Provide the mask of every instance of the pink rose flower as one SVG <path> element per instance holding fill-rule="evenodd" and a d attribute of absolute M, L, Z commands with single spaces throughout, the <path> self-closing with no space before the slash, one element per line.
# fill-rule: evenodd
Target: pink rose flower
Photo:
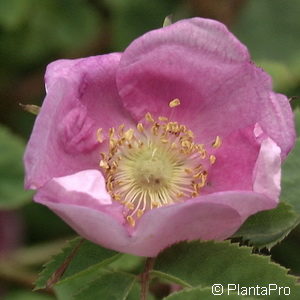
<path fill-rule="evenodd" d="M 45 76 L 47 95 L 37 119 L 25 153 L 26 187 L 37 190 L 34 200 L 47 206 L 63 219 L 82 236 L 107 248 L 142 256 L 154 256 L 168 245 L 185 240 L 222 240 L 231 236 L 249 216 L 259 211 L 275 208 L 279 200 L 281 163 L 293 146 L 295 139 L 295 132 L 292 112 L 287 97 L 272 91 L 271 79 L 266 73 L 251 62 L 247 49 L 219 22 L 207 19 L 196 18 L 180 21 L 170 26 L 149 32 L 132 42 L 124 52 L 72 60 L 58 60 L 49 65 Z"/>

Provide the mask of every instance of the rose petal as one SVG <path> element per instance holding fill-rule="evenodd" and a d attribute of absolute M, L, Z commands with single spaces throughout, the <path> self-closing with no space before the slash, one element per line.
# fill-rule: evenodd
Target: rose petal
<path fill-rule="evenodd" d="M 221 147 L 212 152 L 216 157 L 216 161 L 208 170 L 208 182 L 207 187 L 203 188 L 202 193 L 213 193 L 221 191 L 240 190 L 245 190 L 252 191 L 253 187 L 253 171 L 259 152 L 260 146 L 253 132 L 254 130 L 253 126 L 247 128 L 238 130 L 223 138 Z"/>
<path fill-rule="evenodd" d="M 281 157 L 280 159 L 281 150 L 272 139 L 267 138 L 262 142 L 260 151 L 256 163 L 253 174 L 253 189 L 255 192 L 263 194 L 272 199 L 278 202 L 279 200 L 280 189 L 281 169 Z"/>
<path fill-rule="evenodd" d="M 240 216 L 236 211 L 225 205 L 220 204 L 196 203 L 186 206 L 174 205 L 166 208 L 168 210 L 156 209 L 156 214 L 148 218 L 146 214 L 142 219 L 143 223 L 137 227 L 137 232 L 131 236 L 124 226 L 118 222 L 110 215 L 101 211 L 95 210 L 88 207 L 49 201 L 39 198 L 36 198 L 38 202 L 47 206 L 57 214 L 79 234 L 85 238 L 103 246 L 114 250 L 141 256 L 156 256 L 158 252 L 172 244 L 184 240 L 191 240 L 200 238 L 205 239 L 216 239 L 221 240 L 231 235 L 238 229 L 241 224 L 241 220 Z M 74 196 L 70 193 L 70 197 Z"/>
<path fill-rule="evenodd" d="M 143 215 L 134 228 L 129 228 L 123 216 L 123 206 L 116 202 L 111 202 L 109 196 L 106 191 L 102 175 L 99 171 L 87 170 L 68 176 L 53 179 L 39 189 L 34 200 L 47 206 L 60 216 L 75 230 L 84 237 L 96 243 L 115 250 L 142 256 L 155 256 L 158 252 L 172 244 L 184 240 L 202 239 L 207 240 L 222 240 L 232 235 L 249 216 L 259 211 L 275 207 L 277 202 L 264 195 L 252 192 L 239 191 L 221 192 L 202 196 L 185 202 L 151 210 Z"/>
<path fill-rule="evenodd" d="M 39 189 L 34 197 L 34 201 L 42 203 L 45 201 L 49 201 L 54 203 L 72 205 L 83 207 L 87 207 L 112 216 L 120 223 L 125 223 L 122 212 L 124 207 L 117 202 L 112 202 L 110 195 L 106 192 L 105 181 L 101 172 L 97 170 L 86 170 L 66 176 L 54 178 L 46 183 L 44 186 Z"/>
<path fill-rule="evenodd" d="M 240 128 L 244 128 L 259 122 L 267 133 L 282 149 L 283 157 L 290 150 L 294 142 L 295 132 L 291 119 L 292 113 L 287 98 L 272 93 L 270 77 L 251 63 L 247 50 L 222 24 L 212 20 L 196 18 L 180 21 L 168 27 L 149 32 L 136 40 L 126 49 L 122 57 L 117 74 L 117 82 L 124 104 L 136 119 L 141 119 L 148 110 L 155 115 L 171 116 L 173 120 L 180 121 L 192 128 L 197 134 L 199 142 L 209 143 L 218 135 L 225 136 Z M 181 106 L 171 109 L 168 106 L 169 101 L 178 97 L 181 101 Z M 277 128 L 286 128 L 283 132 Z M 278 124 L 272 129 L 274 123 Z"/>
<path fill-rule="evenodd" d="M 132 232 L 127 231 L 124 225 L 120 205 L 99 205 L 100 201 L 93 196 L 85 187 L 82 192 L 77 188 L 72 190 L 72 185 L 65 184 L 66 179 L 55 179 L 55 183 L 49 183 L 39 190 L 35 198 L 36 201 L 47 206 L 60 216 L 82 236 L 96 243 L 115 250 L 142 256 L 155 256 L 158 252 L 172 244 L 183 240 L 206 239 L 223 240 L 234 233 L 248 216 L 260 210 L 273 208 L 277 203 L 262 195 L 251 192 L 224 192 L 207 195 L 183 203 L 160 208 L 148 212 L 140 219 Z"/>
<path fill-rule="evenodd" d="M 46 75 L 47 94 L 40 112 L 37 117 L 33 131 L 25 152 L 24 160 L 26 172 L 25 187 L 36 189 L 52 178 L 71 174 L 84 169 L 98 168 L 99 158 L 99 144 L 96 134 L 98 127 L 103 128 L 104 133 L 110 126 L 119 125 L 120 120 L 124 123 L 128 120 L 120 102 L 115 83 L 115 72 L 119 62 L 120 54 L 111 54 L 75 60 L 59 60 L 49 65 Z"/>
<path fill-rule="evenodd" d="M 48 182 L 48 189 L 52 190 L 56 193 L 58 193 L 54 190 L 62 188 L 61 193 L 66 193 L 65 198 L 62 194 L 59 201 L 81 205 L 85 205 L 96 208 L 102 207 L 102 205 L 107 205 L 112 204 L 111 197 L 106 191 L 105 180 L 101 172 L 97 170 L 85 170 L 74 174 L 62 177 L 54 178 Z M 85 197 L 77 198 L 68 198 L 68 192 L 75 192 L 82 193 L 84 196 L 87 195 L 92 199 L 92 203 L 85 203 Z"/>

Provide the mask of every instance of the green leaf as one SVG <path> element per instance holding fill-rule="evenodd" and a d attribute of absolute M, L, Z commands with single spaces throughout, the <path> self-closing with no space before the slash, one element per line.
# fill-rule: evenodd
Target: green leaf
<path fill-rule="evenodd" d="M 38 278 L 35 283 L 35 290 L 44 288 L 49 285 L 50 285 L 50 281 L 48 284 L 48 282 L 53 275 L 54 273 L 58 271 L 58 269 L 62 267 L 64 263 L 74 250 L 77 247 L 82 243 L 82 239 L 80 238 L 75 238 L 67 243 L 67 245 L 63 248 L 61 252 L 54 256 L 52 258 L 49 262 L 44 265 L 44 269 L 42 271 L 39 275 Z"/>
<path fill-rule="evenodd" d="M 44 288 L 47 286 L 51 286 L 54 284 L 63 282 L 79 276 L 87 274 L 108 264 L 119 257 L 119 253 L 107 249 L 80 238 L 75 238 L 74 240 L 70 241 L 66 247 L 62 251 L 62 252 L 52 258 L 52 260 L 45 265 L 45 269 L 41 273 L 36 283 L 36 289 Z"/>
<path fill-rule="evenodd" d="M 29 191 L 25 191 L 23 186 L 24 176 L 22 158 L 25 146 L 23 141 L 20 138 L 13 134 L 5 128 L 1 126 L 0 129 L 0 209 L 14 209 L 21 206 L 30 201 L 33 193 Z"/>
<path fill-rule="evenodd" d="M 211 300 L 209 299 L 215 300 L 218 295 L 218 294 L 214 295 L 211 288 L 193 288 L 189 289 L 186 289 L 176 293 L 174 293 L 169 296 L 164 298 L 164 300 L 201 300 L 199 299 Z M 225 290 L 223 290 L 222 297 L 219 299 L 232 300 L 243 300 L 241 299 L 254 300 L 259 298 L 257 298 L 244 296 L 235 294 L 232 292 Z"/>
<path fill-rule="evenodd" d="M 141 286 L 139 282 L 137 281 L 136 280 L 128 295 L 126 298 L 126 300 L 140 300 L 141 288 Z M 147 300 L 157 300 L 157 298 L 156 298 L 152 295 L 150 291 L 149 291 L 148 295 Z"/>
<path fill-rule="evenodd" d="M 300 138 L 298 138 L 295 147 L 289 155 L 283 165 L 282 172 L 282 186 L 281 199 L 282 199 L 290 204 L 299 215 L 300 213 L 300 191 L 299 187 L 300 177 L 300 159 L 299 161 L 300 153 Z"/>
<path fill-rule="evenodd" d="M 103 300 L 121 300 L 126 299 L 132 287 L 136 280 L 136 276 L 129 274 L 118 272 L 103 271 L 96 277 L 98 278 L 89 284 L 82 290 L 76 295 L 74 296 L 74 300 L 83 300 L 81 299 L 90 300 L 100 299 Z"/>
<path fill-rule="evenodd" d="M 109 265 L 110 266 L 108 267 L 114 271 L 120 271 L 133 273 L 138 274 L 142 272 L 143 272 L 145 258 L 128 254 L 122 254 L 120 257 Z"/>
<path fill-rule="evenodd" d="M 261 287 L 266 287 L 270 284 L 277 284 L 277 286 L 286 287 L 290 287 L 290 294 L 289 299 L 299 299 L 300 295 L 300 287 L 297 283 L 297 278 L 287 274 L 288 270 L 276 264 L 271 262 L 269 257 L 252 254 L 250 247 L 240 247 L 236 244 L 231 244 L 227 241 L 223 242 L 215 242 L 211 241 L 205 242 L 200 242 L 196 241 L 194 242 L 177 244 L 161 253 L 157 259 L 154 268 L 153 275 L 159 276 L 163 273 L 182 281 L 187 283 L 192 287 L 206 287 L 210 288 L 214 284 L 222 284 L 225 289 L 231 284 L 239 284 L 246 287 L 259 285 Z M 282 295 L 278 297 L 278 293 L 273 293 L 271 299 L 282 299 Z"/>
<path fill-rule="evenodd" d="M 67 268 L 60 281 L 60 283 L 67 280 L 71 279 L 74 277 L 80 276 L 107 265 L 119 258 L 122 254 L 102 247 L 91 242 L 86 240 L 84 240 L 79 249 Z"/>
<path fill-rule="evenodd" d="M 234 237 L 241 237 L 245 241 L 249 241 L 249 244 L 258 248 L 262 248 L 266 247 L 269 249 L 286 237 L 289 233 L 300 222 L 299 217 L 293 210 L 291 206 L 283 202 L 279 203 L 278 207 L 274 209 L 260 212 L 250 217 L 234 235 Z"/>
<path fill-rule="evenodd" d="M 297 226 L 289 235 L 283 242 L 273 248 L 272 249 L 272 259 L 290 269 L 291 274 L 300 274 L 300 259 L 299 255 L 300 233 L 300 226 Z"/>

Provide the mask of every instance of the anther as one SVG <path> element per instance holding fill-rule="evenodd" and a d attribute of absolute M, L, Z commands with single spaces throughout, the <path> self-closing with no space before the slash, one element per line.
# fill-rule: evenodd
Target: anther
<path fill-rule="evenodd" d="M 139 218 L 143 216 L 142 215 L 144 214 L 144 211 L 140 209 L 138 209 L 137 214 L 138 219 Z"/>
<path fill-rule="evenodd" d="M 124 134 L 124 136 L 127 141 L 131 141 L 133 137 L 134 133 L 134 130 L 132 129 L 128 129 Z"/>
<path fill-rule="evenodd" d="M 210 163 L 213 164 L 214 164 L 216 160 L 216 156 L 214 155 L 210 155 L 209 160 L 210 158 Z"/>
<path fill-rule="evenodd" d="M 103 160 L 100 160 L 99 166 L 102 168 L 107 169 L 109 169 L 110 168 L 107 162 Z"/>
<path fill-rule="evenodd" d="M 112 138 L 114 136 L 115 130 L 114 128 L 110 128 L 109 131 L 109 137 Z"/>
<path fill-rule="evenodd" d="M 100 143 L 102 143 L 104 139 L 103 133 L 102 130 L 104 129 L 100 128 L 98 129 L 96 135 L 97 133 L 97 141 Z"/>
<path fill-rule="evenodd" d="M 119 136 L 122 137 L 123 135 L 125 124 L 121 124 L 118 129 Z"/>
<path fill-rule="evenodd" d="M 138 123 L 137 126 L 138 131 L 142 133 L 143 131 L 144 133 L 144 128 L 142 123 Z"/>
<path fill-rule="evenodd" d="M 119 194 L 114 194 L 113 197 L 116 201 L 120 201 L 121 199 L 121 195 Z"/>
<path fill-rule="evenodd" d="M 215 148 L 219 148 L 221 146 L 222 142 L 220 137 L 218 136 L 216 136 L 216 138 L 214 142 L 212 143 L 212 147 Z"/>
<path fill-rule="evenodd" d="M 152 116 L 148 111 L 145 116 L 145 119 L 149 122 L 154 123 L 154 120 Z"/>
<path fill-rule="evenodd" d="M 168 120 L 168 118 L 167 117 L 159 116 L 158 119 L 163 122 L 167 122 Z"/>
<path fill-rule="evenodd" d="M 133 217 L 131 216 L 127 216 L 127 218 L 126 218 L 129 224 L 133 227 L 135 226 L 135 221 Z"/>
<path fill-rule="evenodd" d="M 180 100 L 177 98 L 173 99 L 173 100 L 169 102 L 169 107 L 172 108 L 173 108 L 180 105 Z"/>

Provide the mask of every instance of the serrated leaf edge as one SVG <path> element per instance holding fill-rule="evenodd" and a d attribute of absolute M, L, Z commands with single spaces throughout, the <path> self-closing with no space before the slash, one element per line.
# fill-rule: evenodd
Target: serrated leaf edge
<path fill-rule="evenodd" d="M 62 255 L 68 250 L 71 248 L 74 248 L 80 244 L 83 239 L 81 237 L 77 237 L 73 239 L 66 242 L 66 245 L 62 248 L 61 248 L 59 252 L 51 257 L 49 261 L 44 264 L 43 264 L 42 268 L 43 267 L 42 271 L 38 274 L 38 277 L 34 283 L 35 287 L 33 290 L 34 291 L 41 289 L 46 288 L 47 282 L 49 279 L 46 281 L 44 285 L 40 286 L 38 286 L 38 283 L 43 275 L 47 272 L 47 267 L 51 265 L 55 260 L 57 257 Z"/>
<path fill-rule="evenodd" d="M 84 276 L 85 273 L 88 273 L 94 269 L 102 268 L 104 266 L 109 264 L 119 258 L 122 254 L 123 253 L 118 253 L 106 259 L 102 260 L 102 261 L 87 268 L 83 270 L 65 278 L 57 282 L 55 285 L 59 285 L 65 283 L 70 280 L 76 279 L 78 277 Z"/>
<path fill-rule="evenodd" d="M 259 250 L 266 248 L 269 250 L 276 245 L 283 241 L 287 236 L 300 222 L 300 217 L 298 213 L 294 211 L 293 206 L 285 201 L 280 202 L 287 206 L 287 212 L 291 213 L 295 219 L 294 223 L 286 228 L 286 229 L 282 231 L 282 234 L 275 231 L 267 234 L 256 234 L 262 237 L 269 235 L 281 235 L 281 237 L 276 240 L 277 241 L 266 243 L 264 243 L 260 245 L 255 243 L 251 241 L 251 237 L 255 236 L 255 234 L 248 234 L 247 238 L 244 238 L 243 235 L 234 234 L 231 238 L 240 238 L 244 242 L 248 242 L 250 247 L 251 246 Z"/>
<path fill-rule="evenodd" d="M 272 265 L 285 274 L 282 274 L 294 281 L 294 285 L 297 287 L 300 287 L 300 282 L 298 282 L 299 278 L 295 276 L 288 273 L 291 270 L 284 267 L 279 264 L 272 261 L 270 256 L 265 256 L 254 253 L 252 253 L 252 247 L 249 247 L 244 245 L 240 246 L 239 243 L 234 243 L 228 240 L 222 241 L 216 241 L 212 240 L 208 241 L 199 241 L 195 240 L 197 241 L 187 241 L 186 243 L 190 244 L 205 243 L 220 244 L 218 245 L 225 244 L 223 245 L 227 244 L 230 247 L 238 249 L 238 251 L 241 251 L 248 252 L 249 257 L 256 257 L 256 258 L 266 262 L 268 265 Z M 159 271 L 155 270 L 155 266 L 154 265 L 154 270 L 151 272 L 161 272 L 162 274 L 166 274 L 166 273 Z M 169 250 L 172 246 L 166 249 L 165 250 Z M 181 243 L 178 243 L 174 245 L 177 245 Z M 164 251 L 160 253 L 162 254 Z M 176 277 L 174 276 L 174 278 L 178 278 Z M 196 287 L 198 286 L 193 286 Z"/>

